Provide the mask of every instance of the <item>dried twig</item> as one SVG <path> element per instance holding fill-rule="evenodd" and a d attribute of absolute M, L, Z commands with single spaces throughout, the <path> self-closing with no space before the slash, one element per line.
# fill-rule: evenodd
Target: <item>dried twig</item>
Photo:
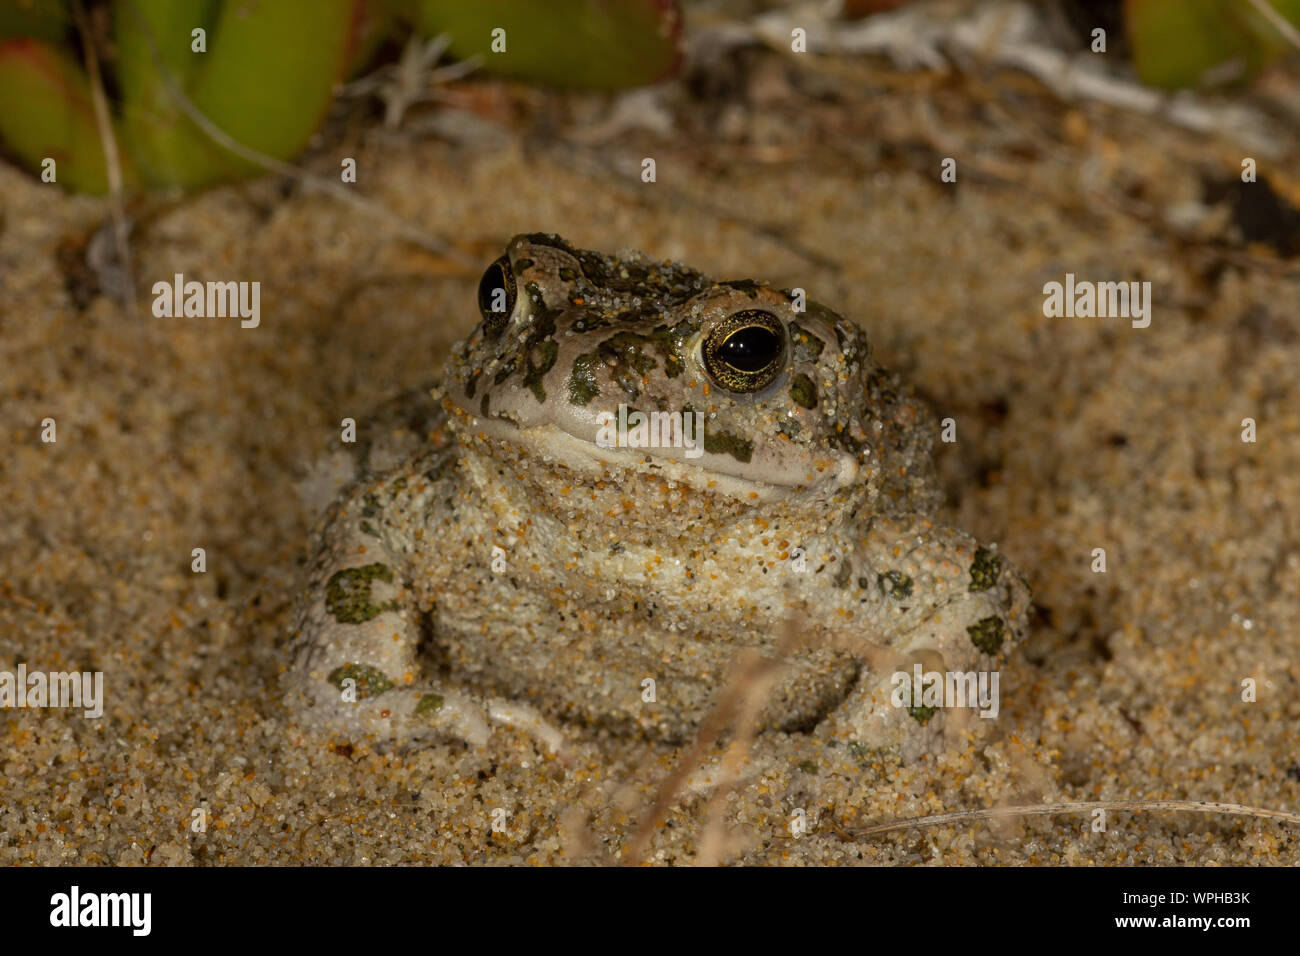
<path fill-rule="evenodd" d="M 1272 5 L 1264 0 L 1249 0 L 1252 6 L 1279 31 L 1282 36 L 1298 49 L 1300 49 L 1300 33 L 1292 23 L 1281 15 Z"/>
<path fill-rule="evenodd" d="M 727 758 L 727 772 L 719 786 L 723 794 L 714 797 L 715 801 L 723 801 L 753 738 L 753 724 L 775 677 L 798 642 L 798 631 L 792 621 L 770 658 L 748 656 L 742 660 L 736 674 L 724 690 L 718 703 L 702 723 L 696 741 L 661 785 L 654 804 L 629 842 L 623 859 L 627 865 L 639 863 L 659 822 L 681 792 L 690 774 L 702 764 L 705 756 L 728 725 L 739 705 L 744 704 L 736 738 Z"/>
<path fill-rule="evenodd" d="M 91 96 L 105 161 L 117 262 L 122 274 L 121 290 L 128 305 L 134 305 L 135 295 L 124 203 L 124 184 L 118 147 L 111 121 L 99 66 L 95 39 L 82 0 L 75 0 L 73 8 L 78 29 L 82 38 L 86 71 L 89 77 Z"/>
<path fill-rule="evenodd" d="M 915 828 L 922 828 L 987 819 L 1086 812 L 1099 809 L 1113 811 L 1168 810 L 1207 813 L 1221 813 L 1279 820 L 1300 825 L 1300 814 L 1290 812 L 1230 803 L 1178 800 L 1124 800 L 1120 801 L 1064 802 L 1030 806 L 988 808 L 980 810 L 958 811 L 886 823 L 848 831 L 849 837 L 856 838 Z"/>
<path fill-rule="evenodd" d="M 724 817 L 729 796 L 740 777 L 741 766 L 753 745 L 758 717 L 779 668 L 763 662 L 755 656 L 741 668 L 749 673 L 747 689 L 740 698 L 741 710 L 736 723 L 735 734 L 723 761 L 722 778 L 714 789 L 706 810 L 707 823 L 700 839 L 696 862 L 699 866 L 713 866 L 721 863 L 726 851 L 726 826 Z M 775 661 L 779 663 L 786 654 L 779 651 Z"/>
<path fill-rule="evenodd" d="M 624 855 L 624 864 L 635 865 L 640 863 L 652 835 L 666 812 L 682 789 L 690 773 L 703 762 L 704 756 L 725 728 L 738 696 L 733 685 L 727 689 L 718 704 L 702 723 L 695 742 L 660 786 L 654 803 L 629 842 Z"/>
<path fill-rule="evenodd" d="M 414 104 L 445 99 L 437 89 L 437 84 L 461 79 L 482 65 L 481 54 L 443 67 L 434 67 L 450 44 L 450 35 L 442 34 L 424 42 L 416 34 L 410 37 L 397 63 L 383 66 L 372 73 L 343 87 L 343 94 L 349 96 L 377 96 L 385 105 L 385 126 L 391 129 L 399 128 L 406 113 Z"/>

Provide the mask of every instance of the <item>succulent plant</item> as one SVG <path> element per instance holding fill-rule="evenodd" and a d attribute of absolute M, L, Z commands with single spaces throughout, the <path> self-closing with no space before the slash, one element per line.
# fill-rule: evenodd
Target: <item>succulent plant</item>
<path fill-rule="evenodd" d="M 289 161 L 302 149 L 323 120 L 339 82 L 368 64 L 386 39 L 400 39 L 400 30 L 449 35 L 451 51 L 462 58 L 482 52 L 482 69 L 558 85 L 613 88 L 650 82 L 671 72 L 677 63 L 680 16 L 675 0 L 474 0 L 278 0 L 256 3 L 227 0 L 109 0 L 96 9 L 109 15 L 91 19 L 102 35 L 104 86 L 113 93 L 112 124 L 126 189 L 193 187 L 259 173 L 263 167 L 221 144 L 195 122 L 194 110 L 238 145 L 276 160 Z M 109 187 L 90 81 L 83 65 L 72 0 L 6 0 L 0 10 L 0 148 L 28 168 L 78 192 L 103 193 Z"/>
<path fill-rule="evenodd" d="M 219 146 L 186 115 L 169 89 L 179 89 L 200 113 L 242 145 L 272 157 L 289 158 L 302 148 L 322 119 L 357 36 L 362 0 L 284 0 L 254 5 L 205 0 L 180 5 L 169 0 L 121 0 L 111 6 L 112 84 L 119 102 L 112 120 L 128 188 L 174 186 L 193 187 L 259 170 L 255 165 Z M 0 97 L 13 106 L 0 113 L 0 143 L 26 165 L 39 170 L 47 159 L 55 160 L 56 180 L 76 190 L 100 194 L 107 188 L 104 158 L 90 94 L 90 83 L 67 38 L 72 12 L 62 0 L 50 0 L 38 6 L 15 6 L 0 27 L 0 86 Z M 25 24 L 30 33 L 12 35 Z"/>

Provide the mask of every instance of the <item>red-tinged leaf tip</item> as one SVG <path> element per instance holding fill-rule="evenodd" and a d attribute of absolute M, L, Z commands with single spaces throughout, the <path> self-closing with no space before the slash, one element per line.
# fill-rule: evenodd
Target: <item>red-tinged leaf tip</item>
<path fill-rule="evenodd" d="M 88 82 L 78 66 L 60 50 L 43 41 L 30 37 L 15 37 L 0 42 L 0 63 L 12 64 L 21 69 L 24 64 L 65 96 L 67 102 L 92 121 L 94 117 L 93 106 L 89 100 L 87 86 L 81 85 Z"/>

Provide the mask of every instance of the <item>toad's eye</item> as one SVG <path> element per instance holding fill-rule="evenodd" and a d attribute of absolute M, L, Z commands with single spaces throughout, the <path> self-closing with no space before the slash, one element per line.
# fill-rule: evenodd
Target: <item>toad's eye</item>
<path fill-rule="evenodd" d="M 783 323 L 771 313 L 760 310 L 745 310 L 733 314 L 713 328 L 707 335 L 702 348 L 703 363 L 708 373 L 719 386 L 733 392 L 750 393 L 760 391 L 776 379 L 785 366 L 786 350 L 786 335 Z"/>
<path fill-rule="evenodd" d="M 501 333 L 514 309 L 516 301 L 516 282 L 507 257 L 503 256 L 491 264 L 485 271 L 480 281 L 477 296 L 485 334 L 494 338 Z"/>

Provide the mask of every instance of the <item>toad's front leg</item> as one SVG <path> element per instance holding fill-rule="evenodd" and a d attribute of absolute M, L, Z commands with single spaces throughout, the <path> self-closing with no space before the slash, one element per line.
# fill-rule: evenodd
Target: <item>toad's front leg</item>
<path fill-rule="evenodd" d="M 827 733 L 872 748 L 897 746 L 904 759 L 954 746 L 968 733 L 987 731 L 999 713 L 1000 665 L 1027 632 L 1030 592 L 1023 578 L 998 551 L 983 547 L 966 533 L 915 517 L 908 519 L 877 519 L 852 555 L 855 570 L 845 596 L 867 610 L 867 623 L 843 629 L 835 635 L 839 645 L 853 647 L 865 666 L 858 687 L 827 722 Z"/>
<path fill-rule="evenodd" d="M 405 743 L 450 736 L 480 745 L 487 740 L 489 726 L 478 703 L 422 678 L 417 654 L 424 615 L 406 573 L 409 557 L 405 521 L 436 488 L 408 488 L 413 481 L 429 481 L 405 467 L 373 484 L 359 486 L 332 507 L 320 529 L 313 555 L 309 584 L 297 611 L 292 641 L 293 660 L 283 684 L 301 723 L 310 729 L 351 737 L 367 736 L 381 743 Z"/>
<path fill-rule="evenodd" d="M 443 553 L 437 561 L 414 562 L 415 549 L 422 545 L 444 551 L 453 541 L 423 542 L 424 516 L 455 497 L 453 453 L 444 448 L 371 483 L 358 486 L 333 506 L 321 526 L 312 560 L 310 582 L 297 611 L 292 639 L 293 660 L 283 685 L 300 723 L 310 730 L 353 738 L 367 737 L 381 746 L 416 744 L 440 738 L 460 739 L 477 746 L 487 742 L 490 721 L 519 726 L 554 749 L 560 748 L 560 736 L 529 708 L 502 700 L 477 698 L 422 675 L 419 647 L 431 619 L 428 597 L 447 587 L 454 572 L 466 570 L 454 554 Z M 420 564 L 419 588 L 414 586 L 409 568 Z"/>

